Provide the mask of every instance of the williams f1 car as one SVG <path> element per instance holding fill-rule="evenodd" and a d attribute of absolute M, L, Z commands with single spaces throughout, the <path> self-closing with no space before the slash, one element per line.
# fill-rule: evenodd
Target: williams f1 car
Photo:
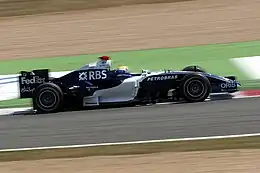
<path fill-rule="evenodd" d="M 99 107 L 113 105 L 144 105 L 162 102 L 169 102 L 182 100 L 186 102 L 203 102 L 213 93 L 232 93 L 238 91 L 240 85 L 235 76 L 228 76 L 224 77 L 211 74 L 206 72 L 201 68 L 197 66 L 189 66 L 179 71 L 171 70 L 166 70 L 154 72 L 143 70 L 139 73 L 119 73 L 117 69 L 113 70 L 84 66 L 85 67 L 70 72 L 60 77 L 56 78 L 50 77 L 48 69 L 39 69 L 31 71 L 21 71 L 19 78 L 20 99 L 31 98 L 34 110 L 37 112 L 47 113 L 68 110 L 78 110 L 89 107 Z"/>

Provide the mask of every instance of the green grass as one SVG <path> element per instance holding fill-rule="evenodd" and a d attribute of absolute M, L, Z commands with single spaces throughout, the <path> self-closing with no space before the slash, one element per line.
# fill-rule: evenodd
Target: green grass
<path fill-rule="evenodd" d="M 251 56 L 255 56 L 260 54 L 260 41 L 253 41 L 249 42 L 226 44 L 222 44 L 198 46 L 175 48 L 156 49 L 148 50 L 143 50 L 123 52 L 117 52 L 98 54 L 73 56 L 49 58 L 41 58 L 5 61 L 1 61 L 0 68 L 0 74 L 11 74 L 18 73 L 22 70 L 30 70 L 40 68 L 48 68 L 52 71 L 64 71 L 76 69 L 86 64 L 97 60 L 97 57 L 101 55 L 110 55 L 113 60 L 113 67 L 115 68 L 121 65 L 127 65 L 131 71 L 136 72 L 140 71 L 142 69 L 158 70 L 163 69 L 172 69 L 179 70 L 188 65 L 197 65 L 201 66 L 211 73 L 219 75 L 236 75 L 241 82 L 242 80 L 243 89 L 252 89 L 259 88 L 260 82 L 258 81 L 249 81 L 248 77 L 243 74 L 240 70 L 229 61 L 232 58 Z M 29 106 L 30 102 L 27 99 L 23 100 L 13 99 L 15 100 L 3 101 L 0 102 L 0 108 L 6 107 Z"/>
<path fill-rule="evenodd" d="M 40 68 L 48 68 L 52 71 L 57 71 L 72 70 L 80 67 L 87 63 L 92 62 L 97 60 L 97 56 L 102 55 L 110 55 L 113 60 L 113 66 L 116 67 L 120 65 L 127 65 L 133 71 L 139 71 L 142 69 L 146 69 L 155 70 L 167 68 L 179 70 L 188 65 L 195 64 L 202 66 L 208 71 L 220 75 L 230 75 L 234 74 L 238 76 L 240 80 L 244 80 L 248 78 L 236 67 L 228 60 L 231 58 L 260 55 L 260 41 L 252 41 L 248 42 L 227 44 L 222 44 L 199 46 L 186 47 L 145 50 L 118 52 L 107 53 L 87 55 L 71 56 L 64 57 L 46 58 L 25 59 L 21 60 L 1 61 L 0 68 L 0 74 L 6 74 L 17 73 L 23 70 L 30 70 Z"/>
<path fill-rule="evenodd" d="M 3 108 L 9 108 L 24 107 L 29 107 L 33 106 L 31 104 L 31 100 L 29 99 L 12 99 L 10 100 L 0 101 L 0 109 Z"/>
<path fill-rule="evenodd" d="M 149 154 L 153 153 L 166 152 L 179 152 L 202 151 L 214 150 L 233 149 L 260 149 L 260 137 L 243 137 L 241 138 L 226 139 L 208 140 L 185 141 L 177 142 L 168 142 L 156 143 L 136 144 L 107 146 L 89 147 L 76 148 L 64 149 L 52 149 L 40 150 L 13 152 L 0 152 L 0 161 L 3 162 L 7 161 L 30 160 L 50 159 L 57 158 L 75 158 L 93 156 L 121 155 Z"/>

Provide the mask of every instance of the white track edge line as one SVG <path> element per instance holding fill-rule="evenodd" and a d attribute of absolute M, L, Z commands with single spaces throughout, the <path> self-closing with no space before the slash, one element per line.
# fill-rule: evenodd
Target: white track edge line
<path fill-rule="evenodd" d="M 43 147 L 26 148 L 8 149 L 4 149 L 0 150 L 0 152 L 6 152 L 25 151 L 41 150 L 56 149 L 61 149 L 80 148 L 94 147 L 107 146 L 128 145 L 135 144 L 146 144 L 153 143 L 172 142 L 190 141 L 203 140 L 210 140 L 221 139 L 236 138 L 249 137 L 253 137 L 260 136 L 260 133 L 251 133 L 253 134 L 248 134 L 232 135 L 216 136 L 202 137 L 186 138 L 172 139 L 154 140 L 139 141 L 125 142 L 107 143 L 92 144 L 78 145 L 57 146 Z"/>

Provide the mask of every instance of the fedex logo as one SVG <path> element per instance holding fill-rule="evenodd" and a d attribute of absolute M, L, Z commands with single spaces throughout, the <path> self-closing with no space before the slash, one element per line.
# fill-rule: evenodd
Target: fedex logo
<path fill-rule="evenodd" d="M 23 84 L 24 86 L 24 84 L 28 85 L 33 84 L 40 84 L 44 82 L 45 82 L 45 78 L 41 78 L 38 76 L 34 76 L 30 79 L 25 78 L 27 77 L 21 77 L 21 84 Z"/>
<path fill-rule="evenodd" d="M 92 80 L 96 80 L 105 79 L 107 78 L 107 70 L 101 70 L 97 71 L 92 71 L 80 72 L 79 75 L 79 81 L 90 80 L 88 81 Z"/>

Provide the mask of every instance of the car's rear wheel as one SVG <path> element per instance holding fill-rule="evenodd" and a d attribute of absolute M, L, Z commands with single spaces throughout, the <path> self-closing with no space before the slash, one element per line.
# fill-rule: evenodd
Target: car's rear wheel
<path fill-rule="evenodd" d="M 60 87 L 57 85 L 53 83 L 43 83 L 45 84 L 41 84 L 35 91 L 33 99 L 34 108 L 39 112 L 44 113 L 51 113 L 59 111 L 62 107 L 64 99 L 63 93 Z"/>
<path fill-rule="evenodd" d="M 181 93 L 184 99 L 189 102 L 201 102 L 205 100 L 209 95 L 211 91 L 211 86 L 209 80 L 205 76 L 198 74 L 192 74 L 185 76 L 181 84 Z"/>

